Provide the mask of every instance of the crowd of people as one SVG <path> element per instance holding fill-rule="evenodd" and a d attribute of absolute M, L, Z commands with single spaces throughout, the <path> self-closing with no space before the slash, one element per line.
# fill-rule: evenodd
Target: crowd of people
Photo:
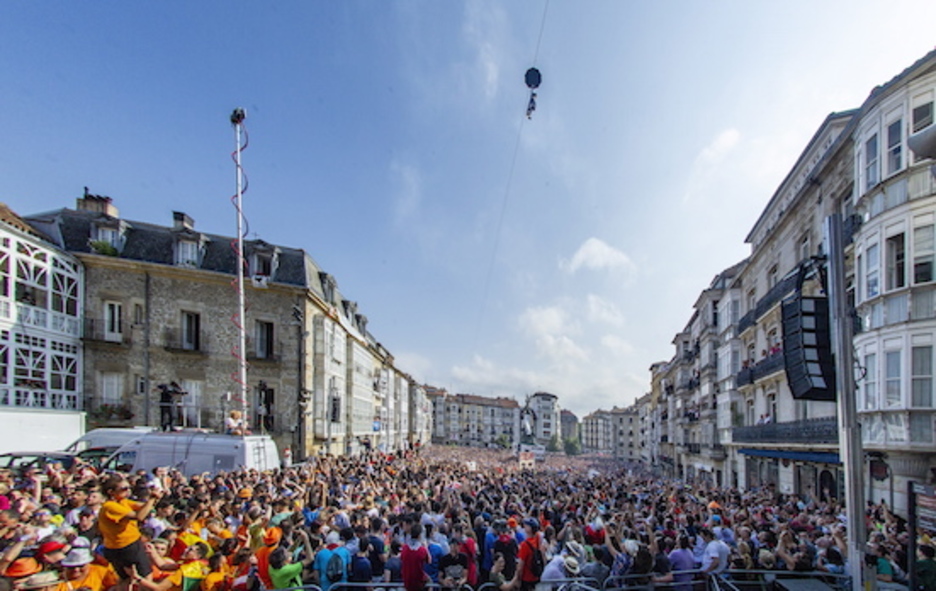
<path fill-rule="evenodd" d="M 801 571 L 841 575 L 848 571 L 844 504 L 777 493 L 772 485 L 747 491 L 695 487 L 584 458 L 553 458 L 535 470 L 522 470 L 510 454 L 438 446 L 392 455 L 375 452 L 356 457 L 321 457 L 285 469 L 263 472 L 250 470 L 186 477 L 169 467 L 135 474 L 99 474 L 80 463 L 69 471 L 54 465 L 45 471 L 0 472 L 0 589 L 59 591 L 253 591 L 316 585 L 323 591 L 353 583 L 371 590 L 391 582 L 418 591 L 429 586 L 449 590 L 486 585 L 493 591 L 542 591 L 571 578 L 591 586 L 613 588 L 666 584 L 678 591 L 691 591 L 694 582 L 713 574 L 743 579 L 745 571 Z M 910 561 L 915 559 L 922 590 L 936 591 L 936 565 L 931 539 L 921 534 L 916 558 L 908 556 L 908 524 L 882 504 L 867 507 L 868 556 L 881 587 L 905 588 Z"/>

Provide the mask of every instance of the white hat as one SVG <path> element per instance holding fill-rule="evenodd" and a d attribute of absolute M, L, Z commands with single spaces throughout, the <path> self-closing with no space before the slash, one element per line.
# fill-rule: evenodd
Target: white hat
<path fill-rule="evenodd" d="M 578 574 L 580 570 L 579 562 L 575 557 L 571 555 L 564 556 L 564 565 L 567 572 L 574 575 Z"/>
<path fill-rule="evenodd" d="M 71 550 L 62 561 L 62 567 L 74 567 L 83 566 L 92 562 L 93 558 L 89 549 L 82 547 L 76 547 Z"/>

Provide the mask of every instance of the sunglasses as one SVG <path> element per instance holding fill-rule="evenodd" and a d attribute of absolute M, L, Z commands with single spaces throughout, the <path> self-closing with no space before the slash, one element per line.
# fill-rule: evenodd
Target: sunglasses
<path fill-rule="evenodd" d="M 131 487 L 129 485 L 126 485 L 116 488 L 117 491 L 127 491 L 131 490 Z"/>

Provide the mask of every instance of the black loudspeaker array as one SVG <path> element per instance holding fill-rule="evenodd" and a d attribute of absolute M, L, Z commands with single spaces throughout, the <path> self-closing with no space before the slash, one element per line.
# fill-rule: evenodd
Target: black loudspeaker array
<path fill-rule="evenodd" d="M 828 401 L 834 401 L 836 397 L 835 366 L 831 345 L 829 307 L 828 298 L 806 297 L 798 295 L 782 303 L 782 323 L 785 372 L 792 395 L 796 399 Z"/>

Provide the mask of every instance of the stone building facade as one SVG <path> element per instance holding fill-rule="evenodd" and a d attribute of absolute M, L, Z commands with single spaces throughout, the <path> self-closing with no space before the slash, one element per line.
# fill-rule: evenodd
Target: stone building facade
<path fill-rule="evenodd" d="M 272 434 L 282 448 L 292 447 L 294 459 L 321 452 L 354 453 L 376 446 L 396 449 L 415 437 L 393 429 L 411 429 L 411 379 L 394 365 L 393 357 L 367 331 L 367 318 L 337 289 L 337 283 L 305 251 L 254 240 L 245 241 L 246 346 L 240 351 L 237 319 L 236 256 L 232 238 L 201 232 L 188 215 L 175 211 L 171 227 L 122 219 L 110 198 L 84 194 L 75 207 L 27 217 L 27 221 L 80 260 L 84 270 L 84 366 L 81 377 L 90 426 L 116 424 L 160 424 L 160 385 L 176 383 L 185 394 L 172 398 L 173 425 L 220 430 L 229 411 L 244 410 L 254 431 Z M 247 383 L 243 389 L 237 376 L 241 356 L 248 362 Z"/>

